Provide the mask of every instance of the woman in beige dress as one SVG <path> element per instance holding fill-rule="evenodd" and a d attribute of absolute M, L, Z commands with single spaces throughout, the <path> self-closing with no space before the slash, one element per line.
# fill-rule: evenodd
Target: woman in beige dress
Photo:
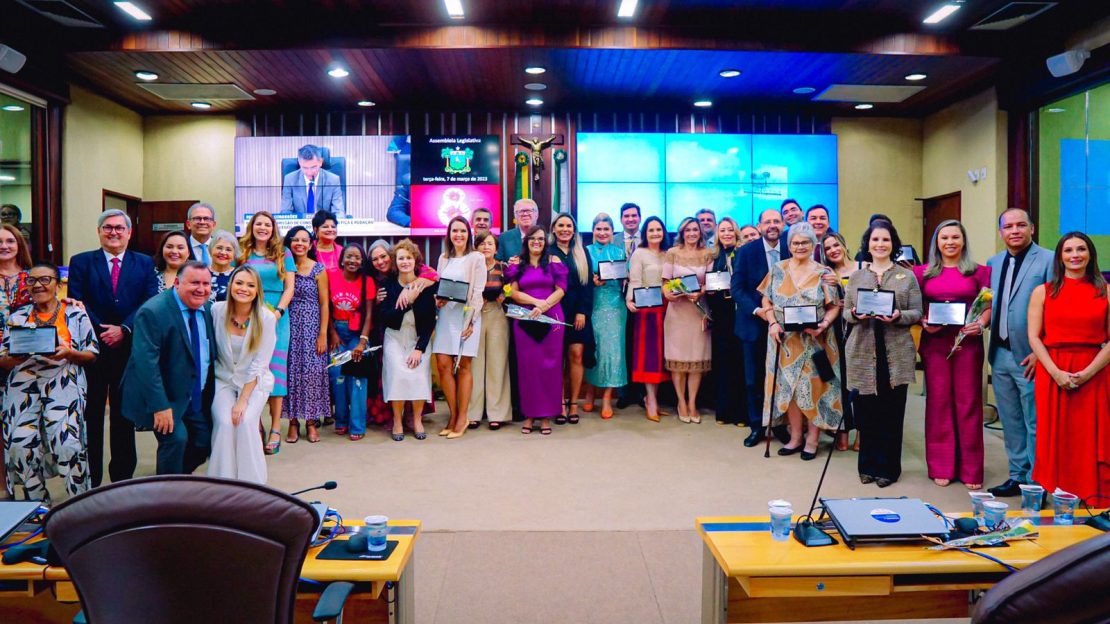
<path fill-rule="evenodd" d="M 680 224 L 675 245 L 666 252 L 662 273 L 664 297 L 669 301 L 664 322 L 664 353 L 666 369 L 671 372 L 677 399 L 678 419 L 685 423 L 701 423 L 696 404 L 696 399 L 703 374 L 711 369 L 711 335 L 709 329 L 708 309 L 703 302 L 705 274 L 713 260 L 711 250 L 707 248 L 699 223 L 694 218 L 686 218 Z M 698 289 L 680 290 L 671 287 L 667 281 L 691 275 L 697 276 Z"/>

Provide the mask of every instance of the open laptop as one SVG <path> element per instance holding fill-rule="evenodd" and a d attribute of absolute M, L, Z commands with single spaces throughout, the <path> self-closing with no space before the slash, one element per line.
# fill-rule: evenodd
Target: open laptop
<path fill-rule="evenodd" d="M 42 503 L 38 501 L 0 501 L 0 543 L 6 541 L 16 529 L 26 522 L 36 511 Z"/>
<path fill-rule="evenodd" d="M 872 542 L 921 540 L 923 536 L 946 537 L 949 531 L 944 520 L 929 509 L 919 498 L 876 498 L 826 499 L 822 498 L 821 502 L 846 544 L 852 549 L 857 543 Z"/>

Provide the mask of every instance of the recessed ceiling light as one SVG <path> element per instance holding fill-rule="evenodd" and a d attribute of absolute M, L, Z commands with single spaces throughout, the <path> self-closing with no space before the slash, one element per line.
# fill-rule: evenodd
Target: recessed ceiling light
<path fill-rule="evenodd" d="M 946 4 L 931 14 L 923 20 L 923 23 L 928 24 L 935 24 L 942 21 L 957 11 L 961 6 L 957 4 Z"/>
<path fill-rule="evenodd" d="M 1061 113 L 1066 112 L 1066 109 L 1062 108 L 1050 108 L 1045 112 L 1052 113 Z"/>
<path fill-rule="evenodd" d="M 541 91 L 546 89 L 547 85 L 543 83 L 534 82 L 532 83 L 527 83 L 523 86 L 526 90 L 537 91 Z"/>
<path fill-rule="evenodd" d="M 857 104 L 854 108 L 858 110 L 869 110 L 873 108 L 873 104 L 866 103 L 860 103 L 862 104 Z"/>
<path fill-rule="evenodd" d="M 461 0 L 444 0 L 445 7 L 448 14 L 452 19 L 463 19 L 465 15 Z"/>
<path fill-rule="evenodd" d="M 25 110 L 25 108 L 21 106 L 12 104 L 2 106 L 2 110 L 9 112 L 20 112 Z"/>
<path fill-rule="evenodd" d="M 634 16 L 637 6 L 639 0 L 621 0 L 618 10 L 617 15 L 620 18 L 630 18 Z"/>
<path fill-rule="evenodd" d="M 12 182 L 16 180 L 15 176 L 4 174 L 0 174 L 0 181 L 7 182 Z"/>
<path fill-rule="evenodd" d="M 532 75 L 538 75 L 542 74 L 546 72 L 545 68 L 541 66 L 530 66 L 525 68 L 525 72 Z"/>
<path fill-rule="evenodd" d="M 712 100 L 698 100 L 693 102 L 693 106 L 701 108 L 707 108 L 712 106 Z"/>
<path fill-rule="evenodd" d="M 334 67 L 327 72 L 330 77 L 337 78 L 343 78 L 349 76 L 349 71 L 342 67 Z"/>
<path fill-rule="evenodd" d="M 134 76 L 138 79 L 145 81 L 151 81 L 156 80 L 160 77 L 157 73 L 149 71 L 142 70 L 134 71 Z"/>
<path fill-rule="evenodd" d="M 277 94 L 276 90 L 268 88 L 261 88 L 253 90 L 254 94 L 262 96 L 272 96 Z"/>
<path fill-rule="evenodd" d="M 372 101 L 368 100 L 361 100 L 357 102 L 357 105 L 361 107 L 371 107 L 376 105 L 376 103 Z"/>
<path fill-rule="evenodd" d="M 525 103 L 531 106 L 536 107 L 541 105 L 544 103 L 542 99 L 533 97 L 526 100 Z"/>
<path fill-rule="evenodd" d="M 800 95 L 815 93 L 816 89 L 812 87 L 799 87 L 794 89 L 793 88 L 793 93 L 798 94 L 802 94 Z"/>
<path fill-rule="evenodd" d="M 921 73 L 912 73 L 905 76 L 905 80 L 912 81 L 918 81 L 923 80 L 927 78 L 927 74 Z"/>
<path fill-rule="evenodd" d="M 150 15 L 133 3 L 128 1 L 122 2 L 114 2 L 115 6 L 123 11 L 133 18 L 140 21 L 149 21 L 153 18 Z"/>
<path fill-rule="evenodd" d="M 726 69 L 719 72 L 719 76 L 723 78 L 731 78 L 740 76 L 742 72 L 736 69 Z"/>
<path fill-rule="evenodd" d="M 212 108 L 212 104 L 205 102 L 201 102 L 197 101 L 191 103 L 191 106 L 196 109 L 205 110 Z"/>

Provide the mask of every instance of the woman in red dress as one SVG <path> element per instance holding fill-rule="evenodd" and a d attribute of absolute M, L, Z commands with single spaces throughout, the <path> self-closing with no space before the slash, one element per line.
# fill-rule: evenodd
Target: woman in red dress
<path fill-rule="evenodd" d="M 1110 300 L 1107 283 L 1099 271 L 1095 247 L 1088 236 L 1079 231 L 1063 235 L 1056 248 L 1053 281 L 1036 288 L 1030 298 L 1028 331 L 1030 344 L 1038 362 L 1035 383 L 1037 417 L 1036 448 L 1033 478 L 1050 492 L 1058 487 L 1077 495 L 1092 505 L 1105 504 L 1110 497 L 1110 374 L 1105 367 L 1110 361 Z"/>

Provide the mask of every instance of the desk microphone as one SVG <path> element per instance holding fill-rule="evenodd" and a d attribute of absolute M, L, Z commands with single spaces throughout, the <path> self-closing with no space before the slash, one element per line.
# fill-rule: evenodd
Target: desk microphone
<path fill-rule="evenodd" d="M 320 489 L 333 490 L 337 488 L 337 483 L 334 481 L 329 481 L 319 485 L 315 486 L 296 491 L 291 493 L 292 496 L 296 496 L 304 493 Z"/>
<path fill-rule="evenodd" d="M 795 539 L 807 547 L 814 547 L 832 545 L 838 542 L 826 532 L 818 527 L 812 517 L 817 505 L 819 494 L 836 446 L 836 435 L 843 431 L 844 420 L 843 418 L 834 435 L 834 439 L 828 454 L 809 510 L 806 516 L 798 520 L 792 532 Z M 850 406 L 859 394 L 858 389 L 853 389 L 848 392 L 847 402 Z"/>

